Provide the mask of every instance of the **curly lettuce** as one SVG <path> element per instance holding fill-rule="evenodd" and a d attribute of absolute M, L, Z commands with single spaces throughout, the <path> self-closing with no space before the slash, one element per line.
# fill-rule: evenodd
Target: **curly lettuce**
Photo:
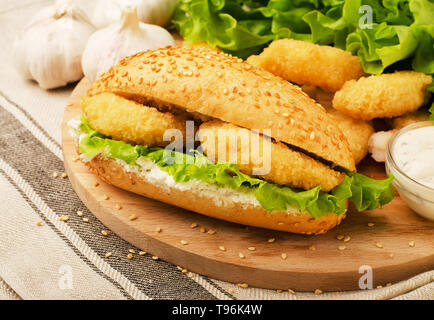
<path fill-rule="evenodd" d="M 240 172 L 236 164 L 226 163 L 213 163 L 205 156 L 196 151 L 187 154 L 168 150 L 161 148 L 150 148 L 139 145 L 134 145 L 121 141 L 117 141 L 106 137 L 91 128 L 87 120 L 82 116 L 79 130 L 84 135 L 80 140 L 79 149 L 86 157 L 91 158 L 101 153 L 111 158 L 122 160 L 128 164 L 139 165 L 135 162 L 141 157 L 151 160 L 162 170 L 172 177 L 175 182 L 186 182 L 194 179 L 215 185 L 232 188 L 241 192 L 252 192 L 262 207 L 268 211 L 286 211 L 289 206 L 307 212 L 315 218 L 331 213 L 340 215 L 346 212 L 346 200 L 352 200 L 358 211 L 371 210 L 388 203 L 394 198 L 394 191 L 391 182 L 394 178 L 390 175 L 386 180 L 375 180 L 358 173 L 349 173 L 343 182 L 328 193 L 321 192 L 321 186 L 308 190 L 302 190 L 278 185 L 256 178 L 247 175 Z"/>
<path fill-rule="evenodd" d="M 429 74 L 434 73 L 434 2 L 430 0 L 298 0 L 294 1 L 280 0 L 263 1 L 259 0 L 180 0 L 173 21 L 182 36 L 190 42 L 204 41 L 227 52 L 242 58 L 258 53 L 271 41 L 282 38 L 291 38 L 326 45 L 333 45 L 351 52 L 359 57 L 365 72 L 373 74 L 381 74 L 387 67 L 402 64 L 415 70 Z M 372 9 L 372 21 L 366 18 Z"/>

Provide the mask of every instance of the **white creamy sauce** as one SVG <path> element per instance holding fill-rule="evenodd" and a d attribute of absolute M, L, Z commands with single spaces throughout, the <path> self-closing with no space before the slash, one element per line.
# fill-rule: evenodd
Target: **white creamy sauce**
<path fill-rule="evenodd" d="M 427 126 L 414 129 L 406 132 L 397 137 L 397 139 L 394 144 L 392 157 L 394 158 L 396 164 L 407 176 L 426 186 L 434 189 L 434 126 Z"/>

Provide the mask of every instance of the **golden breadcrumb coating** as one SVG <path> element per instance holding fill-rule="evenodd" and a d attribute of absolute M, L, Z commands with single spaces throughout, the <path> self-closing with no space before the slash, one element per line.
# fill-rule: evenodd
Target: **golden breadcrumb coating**
<path fill-rule="evenodd" d="M 430 116 L 430 113 L 426 110 L 418 110 L 413 112 L 404 114 L 404 115 L 392 119 L 392 123 L 393 129 L 400 129 L 404 127 L 413 123 L 424 121 L 428 121 Z"/>
<path fill-rule="evenodd" d="M 259 56 L 252 56 L 247 59 L 247 62 L 257 67 L 261 67 L 270 72 L 292 82 L 302 85 L 318 86 L 326 91 L 334 92 L 340 89 L 346 81 L 359 78 L 364 75 L 359 58 L 344 50 L 329 46 L 324 46 L 298 40 L 288 39 L 275 40 Z"/>
<path fill-rule="evenodd" d="M 262 69 L 255 68 L 242 60 L 206 47 L 172 47 L 150 50 L 125 58 L 97 79 L 87 94 L 91 96 L 103 92 L 112 92 L 132 100 L 149 105 L 175 106 L 191 113 L 195 112 L 246 128 L 262 130 L 271 127 L 271 137 L 297 147 L 339 166 L 351 171 L 355 170 L 354 160 L 345 137 L 339 129 L 326 113 L 324 108 L 311 99 L 298 87 Z"/>
<path fill-rule="evenodd" d="M 81 107 L 92 128 L 101 133 L 114 139 L 147 146 L 167 146 L 171 141 L 163 141 L 164 134 L 166 129 L 178 129 L 185 138 L 186 118 L 182 116 L 176 116 L 170 113 L 163 113 L 154 108 L 148 107 L 138 103 L 126 99 L 112 93 L 103 93 L 90 97 L 83 97 L 80 102 Z"/>
<path fill-rule="evenodd" d="M 402 115 L 408 112 L 415 111 L 427 101 L 429 94 L 425 88 L 432 82 L 432 76 L 422 73 L 411 71 L 401 71 L 389 74 L 375 75 L 355 80 L 348 81 L 335 95 L 333 101 L 333 107 L 345 114 L 357 119 L 370 120 L 376 118 L 393 117 Z"/>
<path fill-rule="evenodd" d="M 266 167 L 267 158 L 269 162 L 269 172 L 263 175 L 257 175 L 265 180 L 273 182 L 280 185 L 286 185 L 308 190 L 320 185 L 323 191 L 329 191 L 338 185 L 343 181 L 345 174 L 335 171 L 322 163 L 302 153 L 292 150 L 284 144 L 275 142 L 271 140 L 262 138 L 264 137 L 248 129 L 242 128 L 218 120 L 215 120 L 201 124 L 198 133 L 204 153 L 213 161 L 233 162 L 235 160 L 238 165 L 241 172 L 250 175 L 254 175 L 253 168 Z M 255 138 L 259 138 L 259 153 L 251 150 L 255 148 L 253 142 Z M 226 137 L 237 137 L 237 145 L 231 145 Z M 218 153 L 226 148 L 226 156 Z M 267 149 L 271 157 L 266 158 Z M 243 147 L 243 142 L 247 142 L 247 147 Z"/>
<path fill-rule="evenodd" d="M 368 151 L 368 144 L 370 136 L 374 133 L 374 129 L 370 122 L 361 120 L 357 120 L 351 117 L 347 116 L 336 110 L 332 108 L 328 110 L 330 115 L 336 122 L 339 127 L 345 136 L 349 144 L 351 152 L 352 152 L 356 163 L 357 164 L 367 155 Z"/>

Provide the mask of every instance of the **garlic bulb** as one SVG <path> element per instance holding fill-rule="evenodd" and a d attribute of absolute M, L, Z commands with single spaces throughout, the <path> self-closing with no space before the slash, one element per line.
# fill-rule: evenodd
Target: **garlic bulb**
<path fill-rule="evenodd" d="M 146 23 L 164 26 L 168 24 L 173 14 L 175 9 L 178 4 L 178 0 L 129 0 L 128 4 L 136 6 L 139 20 Z M 93 10 L 93 14 L 91 16 L 92 23 L 98 28 L 103 28 L 120 20 L 121 16 L 121 9 L 125 1 L 117 0 L 98 0 Z"/>
<path fill-rule="evenodd" d="M 13 47 L 13 51 L 16 67 L 26 78 L 36 80 L 41 88 L 48 89 L 59 87 L 78 80 L 82 78 L 81 56 L 88 38 L 94 32 L 94 28 L 83 13 L 69 0 L 58 0 L 54 5 L 46 8 L 38 12 L 34 17 L 24 28 L 21 34 L 16 37 Z"/>
<path fill-rule="evenodd" d="M 96 32 L 90 37 L 88 41 L 82 57 L 82 67 L 85 75 L 92 83 L 102 73 L 106 71 L 112 66 L 116 64 L 123 58 L 141 51 L 168 46 L 172 46 L 176 43 L 170 33 L 163 28 L 158 26 L 143 23 L 138 20 L 136 7 L 127 6 L 122 9 L 122 17 L 120 21 L 115 24 Z"/>

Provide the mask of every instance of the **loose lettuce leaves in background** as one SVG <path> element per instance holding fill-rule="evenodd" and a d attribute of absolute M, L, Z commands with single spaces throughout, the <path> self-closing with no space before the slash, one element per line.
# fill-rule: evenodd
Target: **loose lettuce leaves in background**
<path fill-rule="evenodd" d="M 243 58 L 261 51 L 263 47 L 273 40 L 283 38 L 290 38 L 331 45 L 347 50 L 360 57 L 365 72 L 375 74 L 383 73 L 384 69 L 398 62 L 410 59 L 414 70 L 430 74 L 434 73 L 434 0 L 296 0 L 292 1 L 282 0 L 259 1 L 223 0 L 180 0 L 180 4 L 175 14 L 173 22 L 183 37 L 189 41 L 206 41 L 212 46 L 217 46 L 225 51 Z M 367 11 L 358 11 L 364 5 L 371 6 L 373 15 L 372 28 L 361 28 L 358 23 Z"/>
<path fill-rule="evenodd" d="M 195 179 L 211 184 L 230 188 L 243 192 L 252 192 L 263 208 L 269 211 L 286 211 L 288 206 L 309 212 L 315 219 L 332 212 L 338 215 L 346 213 L 346 200 L 352 200 L 359 211 L 374 209 L 391 201 L 395 197 L 391 182 L 394 177 L 390 176 L 385 180 L 375 180 L 357 173 L 350 173 L 341 184 L 328 193 L 320 192 L 320 186 L 306 191 L 277 185 L 260 179 L 251 177 L 240 172 L 237 165 L 228 163 L 219 163 L 215 164 L 209 161 L 207 157 L 197 152 L 190 154 L 181 153 L 158 148 L 149 148 L 138 145 L 134 146 L 125 142 L 110 139 L 93 130 L 86 119 L 82 117 L 79 130 L 86 135 L 80 140 L 79 148 L 84 155 L 91 158 L 100 153 L 104 153 L 111 158 L 123 160 L 128 164 L 136 164 L 136 160 L 142 157 L 152 160 L 162 170 L 171 176 L 177 182 L 185 182 Z"/>

